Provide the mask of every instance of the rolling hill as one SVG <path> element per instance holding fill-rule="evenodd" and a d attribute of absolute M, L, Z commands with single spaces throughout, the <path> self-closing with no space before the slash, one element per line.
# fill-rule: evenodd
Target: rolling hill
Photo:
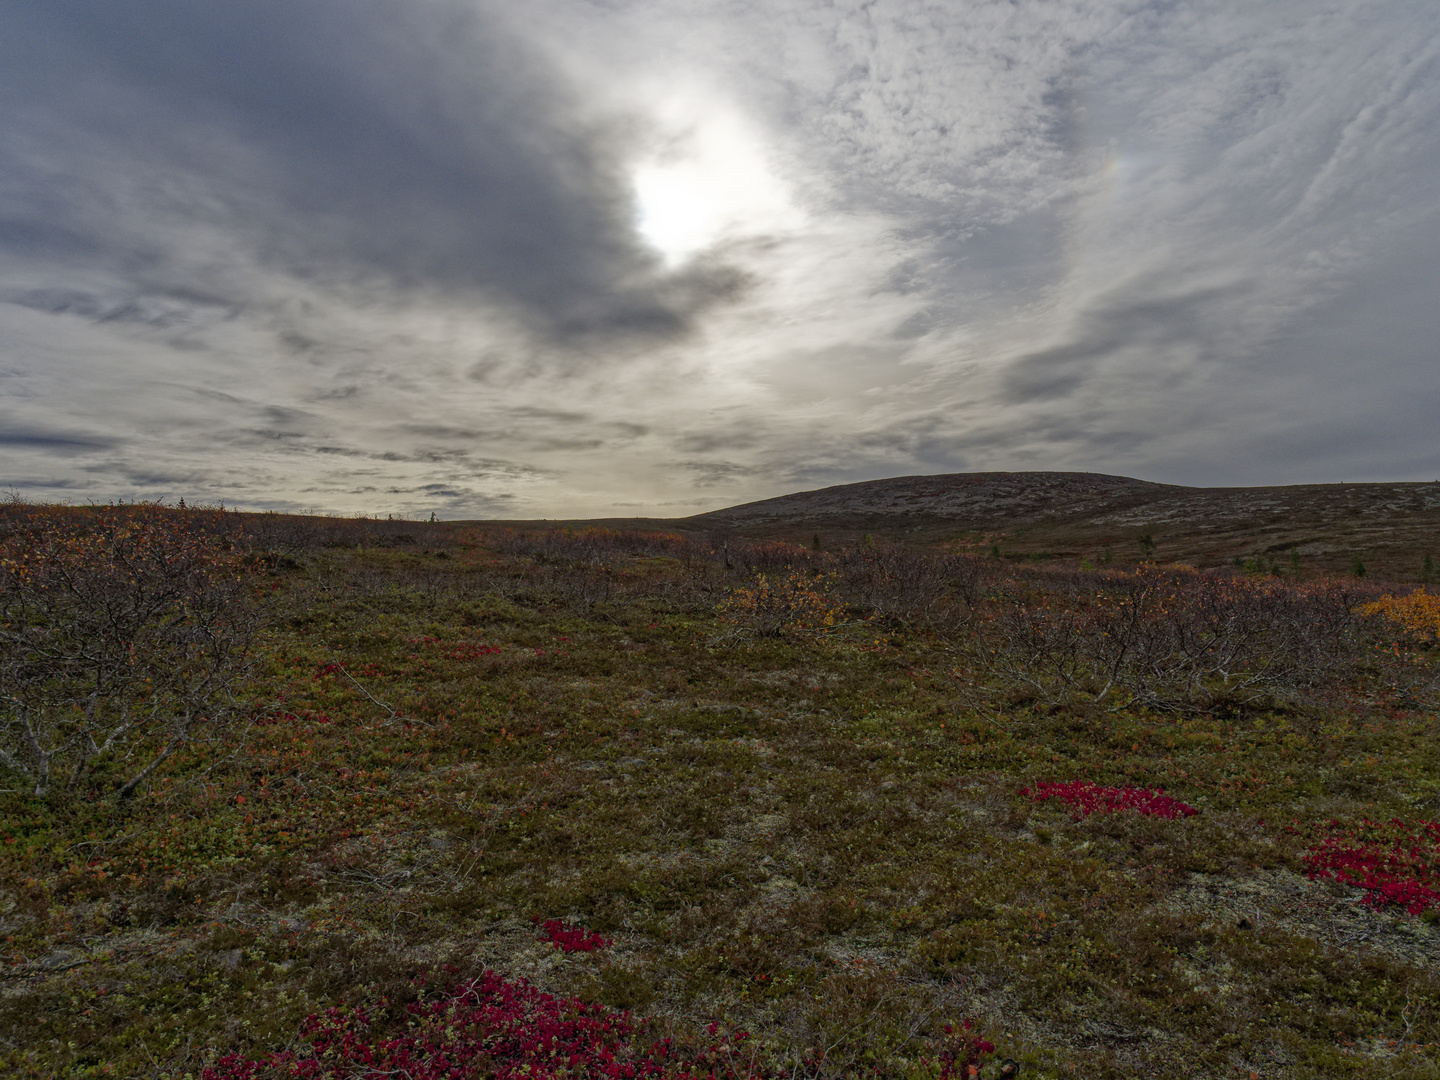
<path fill-rule="evenodd" d="M 679 528 L 728 531 L 747 536 L 841 543 L 866 534 L 963 549 L 1000 549 L 1010 555 L 1131 559 L 1140 556 L 1139 537 L 1153 537 L 1156 558 L 1208 567 L 1246 559 L 1289 562 L 1292 550 L 1304 566 L 1320 572 L 1348 572 L 1358 557 L 1371 573 L 1399 580 L 1419 579 L 1426 554 L 1440 558 L 1440 482 L 1332 484 L 1234 488 L 1194 488 L 1093 473 L 1015 472 L 910 476 L 829 487 L 726 508 L 671 523 Z"/>

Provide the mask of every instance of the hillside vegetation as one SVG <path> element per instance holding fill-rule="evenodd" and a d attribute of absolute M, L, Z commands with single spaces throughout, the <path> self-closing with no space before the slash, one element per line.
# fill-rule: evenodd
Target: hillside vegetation
<path fill-rule="evenodd" d="M 147 506 L 70 509 L 13 505 L 0 509 L 0 771 L 1 1072 L 18 1077 L 966 1077 L 1432 1077 L 1440 1066 L 1440 761 L 1435 669 L 1440 603 L 1424 590 L 1280 559 L 1205 571 L 1153 560 L 1155 543 L 1032 561 L 995 542 L 967 553 L 844 536 L 805 545 L 715 533 L 314 519 Z"/>
<path fill-rule="evenodd" d="M 1396 581 L 1437 580 L 1433 559 L 1440 556 L 1440 483 L 1347 483 L 1238 488 L 1193 488 L 1098 474 L 1059 472 L 949 474 L 892 478 L 809 491 L 720 510 L 675 523 L 683 528 L 730 529 L 746 535 L 809 541 L 816 532 L 834 545 L 859 539 L 866 533 L 979 553 L 998 545 L 1009 556 L 1103 559 L 1107 553 L 1132 557 L 1139 537 L 1151 538 L 1150 557 L 1208 568 L 1247 563 L 1286 567 L 1296 559 L 1309 574 L 1349 573 L 1357 560 L 1371 573 Z"/>

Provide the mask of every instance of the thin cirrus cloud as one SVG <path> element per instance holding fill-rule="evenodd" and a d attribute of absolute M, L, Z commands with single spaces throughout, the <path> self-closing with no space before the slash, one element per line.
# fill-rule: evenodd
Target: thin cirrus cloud
<path fill-rule="evenodd" d="M 480 0 L 139 0 L 121 6 L 55 0 L 0 5 L 0 480 L 39 498 L 181 497 L 285 508 L 538 516 L 693 511 L 813 485 L 932 470 L 1078 468 L 1195 484 L 1432 477 L 1440 468 L 1433 428 L 1440 234 L 1440 25 L 1423 5 L 1397 0 L 1251 5 L 1228 0 L 1030 0 L 1014 3 L 637 0 L 539 0 L 522 8 Z"/>

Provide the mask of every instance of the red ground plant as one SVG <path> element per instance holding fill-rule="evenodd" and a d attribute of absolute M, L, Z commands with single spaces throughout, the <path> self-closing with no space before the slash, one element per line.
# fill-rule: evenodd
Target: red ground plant
<path fill-rule="evenodd" d="M 600 1005 L 548 995 L 523 980 L 508 981 L 493 972 L 457 986 L 437 999 L 409 1004 L 410 1026 L 390 1036 L 372 1029 L 371 1014 L 362 1008 L 335 1007 L 309 1017 L 301 1028 L 302 1049 L 278 1051 L 259 1061 L 231 1054 L 202 1072 L 203 1080 L 369 1080 L 400 1076 L 415 1080 L 456 1080 L 480 1076 L 502 1080 L 563 1080 L 579 1076 L 625 1080 L 716 1080 L 716 1066 L 725 1058 L 721 1076 L 741 1078 L 730 1050 L 744 1037 L 741 1032 L 702 1053 L 698 1060 L 682 1061 L 665 1039 L 645 1049 L 635 1047 L 636 1026 L 627 1012 L 613 1012 Z"/>
<path fill-rule="evenodd" d="M 938 1056 L 941 1067 L 940 1080 L 967 1080 L 978 1077 L 982 1058 L 995 1052 L 994 1045 L 973 1032 L 974 1020 L 966 1018 L 958 1029 L 949 1024 L 943 1026 L 945 1047 Z"/>
<path fill-rule="evenodd" d="M 1039 784 L 1033 789 L 1025 788 L 1020 793 L 1030 795 L 1035 803 L 1057 798 L 1072 807 L 1076 821 L 1096 812 L 1132 811 L 1143 815 L 1171 819 L 1193 816 L 1199 813 L 1197 809 L 1166 795 L 1161 789 L 1125 788 L 1108 787 L 1090 782 L 1076 780 L 1067 783 L 1047 782 Z"/>
<path fill-rule="evenodd" d="M 583 952 L 592 952 L 609 947 L 613 943 L 598 933 L 581 927 L 569 926 L 559 919 L 549 919 L 540 925 L 542 938 L 566 953 Z M 535 916 L 532 921 L 539 923 L 539 917 Z"/>
<path fill-rule="evenodd" d="M 1366 819 L 1355 829 L 1346 829 L 1337 821 L 1309 828 L 1315 842 L 1302 858 L 1311 879 L 1330 879 L 1365 890 L 1364 902 L 1376 908 L 1399 905 L 1412 914 L 1440 911 L 1440 822 L 1428 821 L 1411 826 L 1397 818 L 1380 824 Z"/>

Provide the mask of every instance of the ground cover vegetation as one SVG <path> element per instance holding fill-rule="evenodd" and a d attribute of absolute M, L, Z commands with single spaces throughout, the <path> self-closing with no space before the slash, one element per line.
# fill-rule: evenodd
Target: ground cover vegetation
<path fill-rule="evenodd" d="M 18 1077 L 895 1077 L 1423 1077 L 1440 1067 L 1440 749 L 1437 737 L 1435 599 L 1411 584 L 1135 563 L 958 555 L 860 538 L 835 550 L 726 535 L 315 519 L 160 506 L 59 507 L 0 507 L 0 938 L 0 1072 Z"/>

